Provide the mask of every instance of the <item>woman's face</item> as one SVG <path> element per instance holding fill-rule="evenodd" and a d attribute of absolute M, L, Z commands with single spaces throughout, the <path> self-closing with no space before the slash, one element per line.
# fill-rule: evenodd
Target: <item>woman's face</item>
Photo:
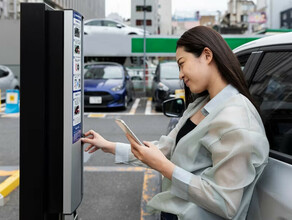
<path fill-rule="evenodd" d="M 179 47 L 176 52 L 176 60 L 178 64 L 180 70 L 179 77 L 182 81 L 183 80 L 187 87 L 189 87 L 190 91 L 193 93 L 200 93 L 208 89 L 212 75 L 212 72 L 209 64 L 211 63 L 210 58 L 212 61 L 212 56 L 208 58 L 208 55 L 205 50 L 205 48 L 200 57 L 196 57 L 191 53 L 185 51 L 183 47 Z"/>

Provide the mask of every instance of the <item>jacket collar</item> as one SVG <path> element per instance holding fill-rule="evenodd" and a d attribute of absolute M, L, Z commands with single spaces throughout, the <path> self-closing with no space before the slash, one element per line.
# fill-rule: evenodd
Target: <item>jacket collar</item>
<path fill-rule="evenodd" d="M 201 113 L 205 116 L 206 116 L 212 112 L 217 106 L 224 102 L 231 97 L 239 93 L 239 91 L 234 87 L 230 84 L 229 84 L 214 97 L 202 108 Z"/>

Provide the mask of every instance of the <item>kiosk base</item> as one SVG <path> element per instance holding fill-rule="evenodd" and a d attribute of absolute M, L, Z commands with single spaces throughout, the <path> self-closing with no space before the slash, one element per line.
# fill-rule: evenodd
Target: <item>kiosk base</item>
<path fill-rule="evenodd" d="M 63 220 L 78 220 L 78 215 L 76 211 L 72 214 L 70 215 L 64 215 L 64 216 Z"/>

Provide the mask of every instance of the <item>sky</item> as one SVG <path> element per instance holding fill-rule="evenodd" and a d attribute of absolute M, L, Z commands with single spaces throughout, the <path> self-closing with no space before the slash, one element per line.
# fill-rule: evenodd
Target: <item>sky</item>
<path fill-rule="evenodd" d="M 210 11 L 211 12 L 216 13 L 217 10 L 220 10 L 223 14 L 227 9 L 227 2 L 230 0 L 168 0 L 172 2 L 172 14 L 177 13 L 181 11 L 202 11 L 206 12 Z M 131 0 L 107 0 L 105 1 L 106 7 L 106 16 L 107 16 L 111 13 L 117 13 L 124 18 L 130 18 L 131 12 Z"/>

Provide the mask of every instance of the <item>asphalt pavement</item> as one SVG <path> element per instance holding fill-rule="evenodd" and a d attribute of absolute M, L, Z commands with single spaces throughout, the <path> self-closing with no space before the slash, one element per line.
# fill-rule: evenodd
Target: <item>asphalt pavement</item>
<path fill-rule="evenodd" d="M 84 193 L 82 202 L 77 211 L 80 220 L 113 219 L 126 220 L 131 219 L 159 219 L 159 215 L 151 215 L 146 211 L 145 204 L 154 194 L 160 191 L 160 186 L 161 176 L 154 170 L 118 164 L 114 164 L 114 156 L 98 151 L 91 155 L 84 153 L 85 162 L 84 167 Z M 141 140 L 156 140 L 163 134 L 165 134 L 169 119 L 161 114 L 154 111 L 153 108 L 146 110 L 146 106 L 150 99 L 140 97 L 139 102 L 133 111 L 133 101 L 127 110 L 116 110 L 112 111 L 100 110 L 98 115 L 90 116 L 90 112 L 87 112 L 84 117 L 84 131 L 91 129 L 95 130 L 109 140 L 123 142 L 128 142 L 121 129 L 115 124 L 114 119 L 119 118 L 124 120 Z M 0 113 L 0 169 L 16 169 L 19 165 L 19 117 L 3 117 L 4 115 Z M 6 204 L 0 207 L 0 220 L 15 220 L 19 219 L 19 190 L 17 187 L 6 199 Z M 6 177 L 0 177 L 1 182 Z"/>

